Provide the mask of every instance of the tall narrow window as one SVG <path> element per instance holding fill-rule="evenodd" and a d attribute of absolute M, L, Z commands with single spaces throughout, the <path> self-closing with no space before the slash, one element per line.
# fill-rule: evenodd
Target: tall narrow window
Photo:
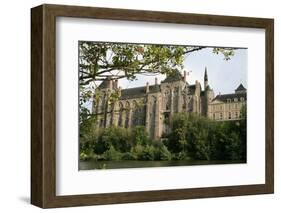
<path fill-rule="evenodd" d="M 130 104 L 128 101 L 126 104 L 126 110 L 125 108 L 126 112 L 125 125 L 125 126 L 127 129 L 130 125 Z"/>
<path fill-rule="evenodd" d="M 173 110 L 174 112 L 178 112 L 178 100 L 179 96 L 178 92 L 179 88 L 177 87 L 175 87 L 173 93 Z"/>
<path fill-rule="evenodd" d="M 119 115 L 118 122 L 118 126 L 122 127 L 123 125 L 123 109 L 124 111 L 122 103 L 119 103 Z"/>

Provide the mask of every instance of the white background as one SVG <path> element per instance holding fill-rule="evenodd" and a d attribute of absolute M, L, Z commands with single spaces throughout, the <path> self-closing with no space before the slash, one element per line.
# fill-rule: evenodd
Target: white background
<path fill-rule="evenodd" d="M 265 98 L 264 94 L 265 82 L 265 31 L 260 29 L 201 26 L 134 22 L 122 21 L 63 18 L 57 18 L 57 47 L 56 51 L 57 61 L 56 65 L 57 79 L 56 87 L 57 127 L 56 147 L 57 155 L 57 195 L 65 195 L 148 190 L 205 187 L 256 184 L 265 183 L 265 122 L 256 122 L 256 116 L 260 115 L 259 119 L 264 120 L 265 112 Z M 248 85 L 247 89 L 248 111 L 247 118 L 247 164 L 189 166 L 131 169 L 121 169 L 101 171 L 94 170 L 84 171 L 78 171 L 78 159 L 72 156 L 79 156 L 78 141 L 78 98 L 77 94 L 78 88 L 77 61 L 78 51 L 77 44 L 78 40 L 99 41 L 130 42 L 181 44 L 189 44 L 217 46 L 248 47 Z M 256 105 L 257 99 L 260 104 Z"/>
<path fill-rule="evenodd" d="M 1 49 L 0 53 L 1 69 L 0 87 L 1 95 L 0 115 L 1 123 L 0 140 L 3 145 L 0 152 L 1 172 L 0 191 L 0 208 L 1 212 L 11 212 L 17 210 L 24 212 L 38 212 L 43 210 L 29 205 L 30 173 L 30 56 L 30 7 L 40 5 L 43 1 L 15 1 L 11 0 L 1 2 L 0 12 L 1 32 Z M 211 212 L 248 212 L 259 211 L 276 212 L 281 205 L 280 200 L 281 196 L 280 175 L 280 168 L 281 154 L 279 142 L 281 138 L 281 115 L 280 110 L 275 110 L 275 160 L 276 164 L 275 169 L 275 195 L 269 195 L 245 196 L 240 197 L 220 198 L 188 200 L 150 203 L 114 205 L 109 206 L 85 207 L 49 210 L 49 212 L 63 212 L 67 211 L 72 212 L 112 212 L 155 211 L 159 212 L 184 211 L 202 212 L 206 211 Z M 186 1 L 178 0 L 169 1 L 157 0 L 128 1 L 123 0 L 115 1 L 99 0 L 101 1 L 82 1 L 83 5 L 157 10 L 161 10 L 182 12 L 205 13 L 228 15 L 235 15 L 259 17 L 270 17 L 275 18 L 275 59 L 281 58 L 280 45 L 281 16 L 278 1 L 273 0 L 261 1 L 250 1 L 238 0 L 234 1 L 224 0 L 200 0 Z M 280 62 L 275 60 L 275 89 L 276 93 L 275 98 L 275 109 L 280 109 L 281 97 L 278 92 L 281 88 Z M 81 1 L 72 1 L 50 1 L 47 3 L 56 3 L 81 5 Z"/>

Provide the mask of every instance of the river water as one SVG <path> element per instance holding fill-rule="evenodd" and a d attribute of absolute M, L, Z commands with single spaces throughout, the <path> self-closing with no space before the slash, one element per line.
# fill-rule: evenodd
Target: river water
<path fill-rule="evenodd" d="M 160 167 L 179 166 L 183 166 L 202 165 L 225 164 L 234 164 L 247 163 L 244 161 L 215 161 L 189 160 L 185 160 L 157 161 L 136 161 L 138 160 L 132 161 L 127 160 L 125 161 L 100 161 L 91 160 L 87 161 L 80 161 L 79 166 L 79 170 L 83 170 L 104 169 L 108 169 L 129 168 L 135 168 L 156 167 Z"/>

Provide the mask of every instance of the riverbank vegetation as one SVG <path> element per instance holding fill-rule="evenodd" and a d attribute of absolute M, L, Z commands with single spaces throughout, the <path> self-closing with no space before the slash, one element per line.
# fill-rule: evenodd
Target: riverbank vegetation
<path fill-rule="evenodd" d="M 171 131 L 160 140 L 154 140 L 150 139 L 144 126 L 138 126 L 128 129 L 120 127 L 96 128 L 94 119 L 89 118 L 80 124 L 80 160 L 95 160 L 100 161 L 104 160 L 109 161 L 136 160 L 149 161 L 158 160 L 186 160 L 190 159 L 195 160 L 235 160 L 246 161 L 246 121 L 245 117 L 238 121 L 223 121 L 219 122 L 191 113 L 177 113 L 172 117 Z"/>

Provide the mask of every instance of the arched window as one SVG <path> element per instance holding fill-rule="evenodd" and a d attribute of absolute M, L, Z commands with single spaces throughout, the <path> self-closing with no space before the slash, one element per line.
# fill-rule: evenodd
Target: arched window
<path fill-rule="evenodd" d="M 151 111 L 150 116 L 150 135 L 153 136 L 154 136 L 155 129 L 155 125 L 156 109 L 156 102 L 157 100 L 155 96 L 153 96 L 150 103 L 150 107 Z"/>
<path fill-rule="evenodd" d="M 132 106 L 132 124 L 135 126 L 139 125 L 138 124 L 138 109 L 139 111 L 138 107 L 139 108 L 137 103 L 134 99 Z"/>
<path fill-rule="evenodd" d="M 178 93 L 179 88 L 177 87 L 175 87 L 173 91 L 173 108 L 174 112 L 178 112 L 178 105 L 179 91 Z"/>
<path fill-rule="evenodd" d="M 92 105 L 92 113 L 97 113 L 96 110 L 97 112 L 96 106 L 96 102 L 97 101 L 93 100 Z"/>
<path fill-rule="evenodd" d="M 168 111 L 169 109 L 170 111 L 171 105 L 171 94 L 170 89 L 171 88 L 167 87 L 164 92 L 164 95 L 163 108 Z"/>
<path fill-rule="evenodd" d="M 109 117 L 108 121 L 108 125 L 112 125 L 113 124 L 114 110 L 114 103 L 110 103 L 109 105 L 108 103 L 108 115 Z"/>
<path fill-rule="evenodd" d="M 101 107 L 102 109 L 100 110 L 104 111 L 105 106 L 106 102 L 106 94 L 105 93 L 101 96 L 102 98 L 101 103 Z"/>
<path fill-rule="evenodd" d="M 124 108 L 122 103 L 120 101 L 119 106 L 119 115 L 118 122 L 118 126 L 122 127 L 123 125 L 123 114 Z"/>
<path fill-rule="evenodd" d="M 130 125 L 130 109 L 131 111 L 130 106 L 130 104 L 127 100 L 126 105 L 126 110 L 125 108 L 126 112 L 125 125 L 125 126 L 127 129 Z"/>

